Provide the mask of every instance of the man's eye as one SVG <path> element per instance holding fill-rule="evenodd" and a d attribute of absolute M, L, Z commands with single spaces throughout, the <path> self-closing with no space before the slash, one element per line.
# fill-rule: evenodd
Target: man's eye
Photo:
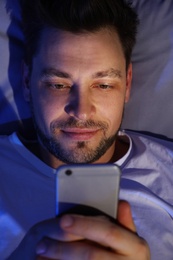
<path fill-rule="evenodd" d="M 106 84 L 102 84 L 98 85 L 99 88 L 104 89 L 110 89 L 112 87 L 110 85 Z"/>
<path fill-rule="evenodd" d="M 52 88 L 59 89 L 64 89 L 65 87 L 65 85 L 61 84 L 51 84 Z"/>
<path fill-rule="evenodd" d="M 69 89 L 71 87 L 69 85 L 54 83 L 48 83 L 48 85 L 47 83 L 48 87 L 55 89 L 61 90 L 65 89 Z"/>

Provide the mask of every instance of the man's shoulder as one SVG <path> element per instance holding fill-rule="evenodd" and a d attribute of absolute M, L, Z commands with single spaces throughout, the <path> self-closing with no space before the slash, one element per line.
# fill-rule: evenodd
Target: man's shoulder
<path fill-rule="evenodd" d="M 155 134 L 153 133 L 142 131 L 127 130 L 123 130 L 123 132 L 129 136 L 132 140 L 135 144 L 135 142 L 139 142 L 143 143 L 147 145 L 148 144 L 152 144 L 158 146 L 164 146 L 166 148 L 173 150 L 173 139 L 170 139 L 164 136 Z"/>
<path fill-rule="evenodd" d="M 22 146 L 23 146 L 20 141 L 18 137 L 16 132 L 13 133 L 9 135 L 0 135 L 0 159 L 2 163 L 3 157 L 6 160 L 14 156 L 16 157 L 17 155 L 16 151 L 22 148 Z M 21 148 L 19 148 L 20 146 Z"/>
<path fill-rule="evenodd" d="M 1 170 L 4 165 L 8 166 L 8 163 L 9 165 L 11 161 L 12 163 L 13 158 L 17 156 L 15 144 L 12 142 L 12 138 L 14 134 L 10 135 L 0 135 L 0 156 Z"/>
<path fill-rule="evenodd" d="M 158 137 L 139 132 L 131 131 L 125 131 L 125 132 L 129 137 L 131 140 L 132 146 L 131 151 L 128 162 L 128 165 L 132 165 L 131 164 L 135 167 L 148 168 L 152 168 L 154 162 L 157 162 L 157 165 L 162 168 L 169 167 L 173 170 L 173 142 L 170 140 L 159 138 Z"/>

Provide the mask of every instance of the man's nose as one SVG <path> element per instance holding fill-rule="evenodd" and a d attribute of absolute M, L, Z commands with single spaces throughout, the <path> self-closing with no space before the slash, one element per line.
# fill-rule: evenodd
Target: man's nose
<path fill-rule="evenodd" d="M 91 118 L 95 112 L 95 107 L 92 96 L 91 90 L 83 90 L 81 86 L 81 88 L 77 88 L 77 86 L 72 92 L 69 97 L 68 103 L 65 107 L 65 112 L 69 115 L 74 117 L 79 120 L 86 120 Z"/>

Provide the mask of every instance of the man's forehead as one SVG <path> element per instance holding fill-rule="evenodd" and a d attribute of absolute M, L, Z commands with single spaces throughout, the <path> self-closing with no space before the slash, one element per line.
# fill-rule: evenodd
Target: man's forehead
<path fill-rule="evenodd" d="M 44 32 L 40 41 L 36 55 L 34 56 L 34 60 L 38 58 L 39 63 L 42 68 L 41 69 L 42 76 L 56 76 L 64 78 L 72 78 L 70 74 L 73 69 L 85 69 L 85 71 L 91 72 L 90 75 L 93 78 L 104 78 L 102 77 L 120 78 L 124 75 L 124 69 L 122 72 L 122 61 L 124 64 L 124 55 L 118 39 L 113 40 L 108 37 L 115 37 L 107 33 L 106 35 L 101 32 L 101 35 L 96 33 L 95 37 L 93 32 L 87 38 L 86 34 L 81 34 L 82 39 L 74 38 L 80 36 L 73 33 L 71 33 L 57 29 L 47 28 Z M 62 39 L 59 38 L 59 32 L 61 37 L 62 35 Z M 63 42 L 63 36 L 65 40 Z"/>

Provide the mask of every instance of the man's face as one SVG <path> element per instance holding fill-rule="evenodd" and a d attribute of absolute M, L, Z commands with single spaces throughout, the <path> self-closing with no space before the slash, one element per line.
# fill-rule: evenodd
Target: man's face
<path fill-rule="evenodd" d="M 42 34 L 38 52 L 33 59 L 33 64 L 31 74 L 29 80 L 29 87 L 25 86 L 24 92 L 26 100 L 30 102 L 34 120 L 38 134 L 40 144 L 47 156 L 51 158 L 51 167 L 57 167 L 63 163 L 104 163 L 109 161 L 113 155 L 114 151 L 116 135 L 121 124 L 124 104 L 129 98 L 131 79 L 131 65 L 126 72 L 126 66 L 122 48 L 117 34 L 112 30 L 102 29 L 95 33 L 81 34 L 75 34 L 63 31 L 52 29 L 45 29 Z"/>

